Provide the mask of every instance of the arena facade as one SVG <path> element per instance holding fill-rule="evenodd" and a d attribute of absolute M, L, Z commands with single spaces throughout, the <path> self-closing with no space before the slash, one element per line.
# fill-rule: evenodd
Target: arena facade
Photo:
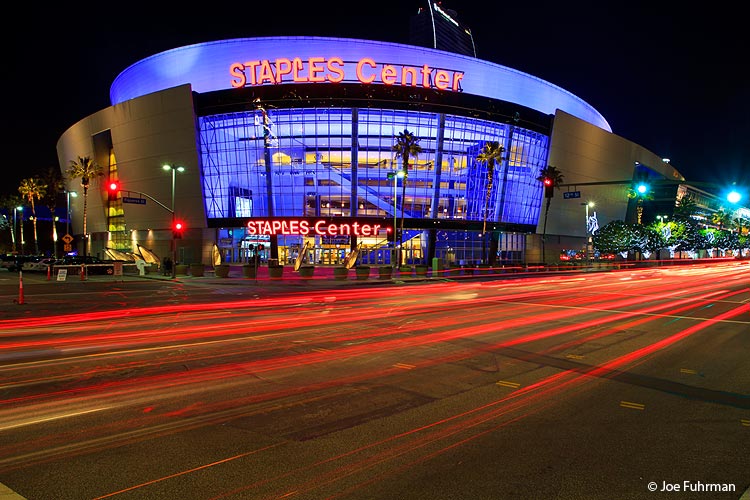
<path fill-rule="evenodd" d="M 588 222 L 582 203 L 592 201 L 598 224 L 632 218 L 633 204 L 627 197 L 628 181 L 638 177 L 685 180 L 666 160 L 613 133 L 604 117 L 592 106 L 562 88 L 523 72 L 468 56 L 423 47 L 364 40 L 315 37 L 272 37 L 224 40 L 181 47 L 151 56 L 125 69 L 110 86 L 111 106 L 84 118 L 69 128 L 58 141 L 58 156 L 63 173 L 74 159 L 88 156 L 103 168 L 104 175 L 93 182 L 88 197 L 88 254 L 104 256 L 107 248 L 135 252 L 144 247 L 165 258 L 172 250 L 172 213 L 187 226 L 175 249 L 178 263 L 211 262 L 217 249 L 225 262 L 244 262 L 258 253 L 263 260 L 291 261 L 306 247 L 311 264 L 338 264 L 355 248 L 361 263 L 392 264 L 397 254 L 403 263 L 473 264 L 483 261 L 508 263 L 554 261 L 564 248 L 585 246 Z M 552 199 L 541 244 L 546 202 L 539 171 L 551 164 L 564 175 L 565 184 Z M 404 161 L 393 149 L 400 132 L 414 135 L 421 150 L 410 159 L 405 179 L 399 177 Z M 487 166 L 476 158 L 488 142 L 497 142 L 504 150 L 488 191 Z M 71 199 L 76 242 L 81 250 L 83 197 Z M 119 192 L 112 196 L 106 191 L 110 180 L 119 181 Z M 68 180 L 67 190 L 81 190 L 78 180 Z M 184 167 L 184 172 L 164 171 L 163 165 Z"/>

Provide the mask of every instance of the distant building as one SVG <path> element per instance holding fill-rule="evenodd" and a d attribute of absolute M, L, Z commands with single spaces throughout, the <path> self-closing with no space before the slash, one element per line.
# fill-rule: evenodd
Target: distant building
<path fill-rule="evenodd" d="M 409 44 L 420 46 L 471 56 L 478 57 L 470 29 L 459 22 L 456 11 L 441 7 L 441 2 L 426 1 L 428 7 L 419 9 L 419 13 L 410 19 L 410 33 Z"/>

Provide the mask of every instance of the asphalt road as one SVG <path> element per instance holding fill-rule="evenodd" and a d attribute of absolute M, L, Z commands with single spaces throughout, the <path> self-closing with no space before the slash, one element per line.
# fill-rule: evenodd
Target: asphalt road
<path fill-rule="evenodd" d="M 1 306 L 0 335 L 0 482 L 27 499 L 322 499 L 739 499 L 750 485 L 750 268 L 740 262 L 703 266 L 459 281 L 309 283 L 265 284 L 195 280 L 128 279 L 121 282 L 29 283 L 26 303 Z M 14 284 L 0 282 L 0 300 L 12 302 Z"/>

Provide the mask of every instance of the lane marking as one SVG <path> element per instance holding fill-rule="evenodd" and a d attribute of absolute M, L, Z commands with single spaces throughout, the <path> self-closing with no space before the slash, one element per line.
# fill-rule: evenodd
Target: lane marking
<path fill-rule="evenodd" d="M 584 358 L 584 356 L 580 355 L 569 354 L 565 356 L 570 359 L 580 360 Z"/>
<path fill-rule="evenodd" d="M 505 381 L 501 380 L 501 381 L 496 382 L 496 385 L 505 387 L 514 388 L 514 389 L 520 387 L 520 383 L 513 382 L 509 381 Z"/>
<path fill-rule="evenodd" d="M 620 401 L 620 406 L 626 408 L 641 410 L 645 409 L 645 405 L 643 404 L 625 401 Z"/>
<path fill-rule="evenodd" d="M 397 363 L 393 365 L 394 367 L 399 368 L 410 370 L 416 368 L 416 366 L 414 365 L 407 364 L 401 363 Z"/>
<path fill-rule="evenodd" d="M 689 374 L 696 374 L 697 372 L 696 370 L 681 368 L 680 371 L 680 373 Z"/>
<path fill-rule="evenodd" d="M 741 419 L 740 421 L 743 426 L 750 427 L 750 419 Z"/>
<path fill-rule="evenodd" d="M 107 410 L 114 407 L 110 406 L 76 412 L 51 416 L 49 417 L 32 420 L 28 420 L 8 425 L 0 426 L 0 431 L 12 429 L 20 427 L 58 420 L 65 418 L 74 417 L 91 413 Z"/>

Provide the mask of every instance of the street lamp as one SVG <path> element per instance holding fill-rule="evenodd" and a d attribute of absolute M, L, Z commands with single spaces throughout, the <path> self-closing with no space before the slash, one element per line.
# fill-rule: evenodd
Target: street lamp
<path fill-rule="evenodd" d="M 393 242 L 394 256 L 393 267 L 396 267 L 400 262 L 400 256 L 397 250 L 397 189 L 398 179 L 405 177 L 405 170 L 397 170 L 399 171 L 387 173 L 387 180 L 394 180 L 394 208 L 393 213 L 394 217 L 393 236 Z"/>
<path fill-rule="evenodd" d="M 588 263 L 590 255 L 589 254 L 589 246 L 591 242 L 591 238 L 589 229 L 590 227 L 589 208 L 593 208 L 596 204 L 592 201 L 585 203 L 581 203 L 581 205 L 585 206 L 585 217 L 586 237 L 585 258 Z"/>
<path fill-rule="evenodd" d="M 25 243 L 23 227 L 23 206 L 19 206 L 14 209 L 14 224 L 15 226 L 16 212 L 20 212 L 20 247 L 21 255 L 25 253 L 24 247 Z"/>
<path fill-rule="evenodd" d="M 171 209 L 172 219 L 170 227 L 172 231 L 171 247 L 172 255 L 172 278 L 176 278 L 176 244 L 174 231 L 175 223 L 175 190 L 176 172 L 184 172 L 185 167 L 166 164 L 163 166 L 163 170 L 171 170 L 172 175 L 171 190 Z"/>
<path fill-rule="evenodd" d="M 66 234 L 68 237 L 70 234 L 70 222 L 71 218 L 70 201 L 70 197 L 77 197 L 78 195 L 76 191 L 70 191 L 66 190 Z"/>
<path fill-rule="evenodd" d="M 666 219 L 669 217 L 665 215 L 657 215 L 656 218 L 660 221 L 660 225 L 664 225 L 665 223 L 665 219 Z"/>
<path fill-rule="evenodd" d="M 23 206 L 13 207 L 13 229 L 12 236 L 13 252 L 17 254 L 16 238 L 17 211 L 23 211 Z M 23 241 L 23 233 L 21 230 L 21 241 Z M 23 245 L 21 248 L 21 253 L 23 253 Z M 21 218 L 21 223 L 23 220 Z"/>

